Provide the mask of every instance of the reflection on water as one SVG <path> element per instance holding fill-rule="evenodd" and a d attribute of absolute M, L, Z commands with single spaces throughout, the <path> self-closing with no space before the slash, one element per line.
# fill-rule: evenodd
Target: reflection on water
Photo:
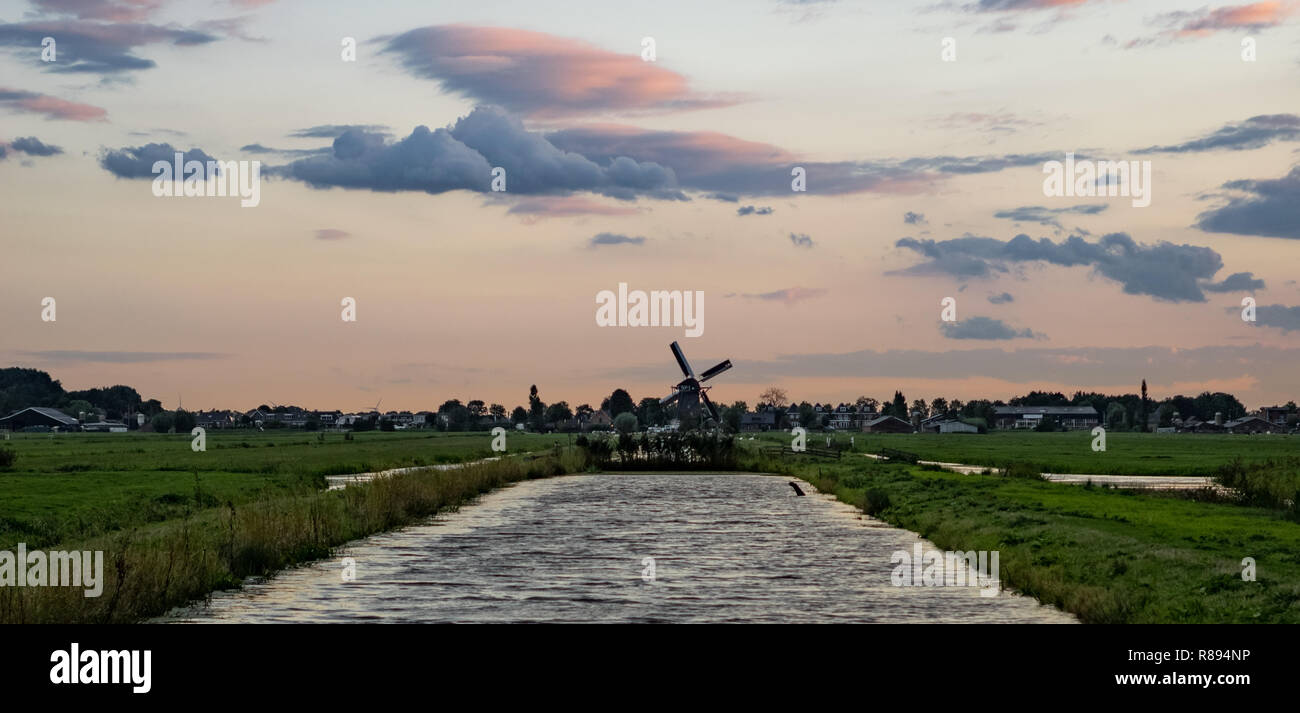
<path fill-rule="evenodd" d="M 164 621 L 217 622 L 1072 622 L 1073 617 L 1007 592 L 983 598 L 975 587 L 896 587 L 891 585 L 891 554 L 920 541 L 915 534 L 879 523 L 803 484 L 808 497 L 797 497 L 785 478 L 754 475 L 646 474 L 569 476 L 526 482 L 487 495 L 478 503 L 427 524 L 354 542 L 335 558 L 292 570 L 235 592 L 214 594 L 210 604 L 177 610 Z M 643 581 L 645 557 L 654 558 L 655 581 Z M 344 557 L 355 561 L 355 579 L 344 582 Z"/>

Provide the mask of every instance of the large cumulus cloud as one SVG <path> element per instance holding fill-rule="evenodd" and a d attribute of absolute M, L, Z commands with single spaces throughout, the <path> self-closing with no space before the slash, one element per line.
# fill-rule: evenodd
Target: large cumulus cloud
<path fill-rule="evenodd" d="M 334 139 L 332 151 L 272 169 L 272 173 L 304 182 L 316 188 L 339 187 L 387 191 L 416 190 L 435 194 L 453 190 L 490 191 L 493 167 L 505 168 L 507 194 L 565 194 L 584 191 L 626 199 L 643 196 L 667 199 L 683 199 L 673 170 L 664 166 L 620 156 L 599 162 L 555 146 L 541 134 L 528 131 L 520 120 L 495 107 L 479 107 L 449 128 L 416 127 L 409 136 L 394 142 L 386 141 L 384 135 L 352 127 Z"/>

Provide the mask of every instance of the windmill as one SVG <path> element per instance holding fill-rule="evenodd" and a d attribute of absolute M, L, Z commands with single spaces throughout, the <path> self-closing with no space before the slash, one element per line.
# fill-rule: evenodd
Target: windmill
<path fill-rule="evenodd" d="M 733 367 L 730 360 L 726 360 L 708 369 L 697 377 L 687 361 L 678 343 L 674 341 L 671 345 L 672 351 L 685 378 L 672 388 L 674 393 L 660 400 L 662 406 L 677 402 L 679 428 L 689 428 L 701 422 L 700 412 L 701 402 L 707 413 L 702 416 L 712 419 L 715 424 L 720 423 L 720 416 L 717 409 L 707 396 L 708 387 L 700 384 Z"/>

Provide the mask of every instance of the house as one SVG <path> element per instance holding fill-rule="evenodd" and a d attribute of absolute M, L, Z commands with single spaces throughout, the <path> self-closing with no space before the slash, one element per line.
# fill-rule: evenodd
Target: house
<path fill-rule="evenodd" d="M 863 424 L 862 431 L 868 433 L 913 433 L 915 430 L 910 422 L 891 416 L 882 416 Z"/>
<path fill-rule="evenodd" d="M 938 430 L 939 433 L 970 433 L 979 434 L 979 429 L 977 426 L 957 420 L 950 420 L 939 423 Z"/>
<path fill-rule="evenodd" d="M 612 419 L 607 411 L 603 410 L 596 410 L 589 414 L 583 427 L 585 430 L 600 429 L 608 429 L 612 427 Z"/>
<path fill-rule="evenodd" d="M 931 433 L 979 433 L 978 427 L 974 425 L 966 423 L 956 419 L 941 417 L 933 417 L 922 422 L 922 426 L 921 431 Z"/>
<path fill-rule="evenodd" d="M 239 421 L 239 414 L 234 412 L 214 410 L 205 412 L 201 411 L 195 414 L 195 422 L 197 426 L 202 427 L 206 430 L 231 428 L 237 425 Z"/>
<path fill-rule="evenodd" d="M 1222 426 L 1227 433 L 1239 434 L 1272 433 L 1281 431 L 1282 429 L 1259 416 L 1253 415 L 1225 422 Z"/>
<path fill-rule="evenodd" d="M 841 431 L 850 430 L 857 426 L 857 412 L 855 407 L 844 404 L 839 404 L 830 415 L 828 426 Z"/>
<path fill-rule="evenodd" d="M 42 407 L 29 407 L 12 413 L 0 419 L 0 430 L 20 431 L 27 428 L 47 429 L 58 429 L 64 431 L 75 431 L 80 430 L 80 425 L 77 420 L 54 408 Z"/>
<path fill-rule="evenodd" d="M 1271 407 L 1265 407 L 1260 410 L 1260 415 L 1263 419 L 1276 426 L 1282 427 L 1286 426 L 1287 421 L 1287 417 L 1290 413 L 1289 409 L 1284 406 L 1273 406 Z"/>
<path fill-rule="evenodd" d="M 1095 408 L 1091 406 L 996 406 L 995 411 L 995 426 L 1001 429 L 1033 429 L 1041 425 L 1046 418 L 1054 419 L 1058 427 L 1067 430 L 1090 429 L 1100 424 L 1100 418 Z"/>
<path fill-rule="evenodd" d="M 769 410 L 765 410 L 753 413 L 744 413 L 741 417 L 740 430 L 753 432 L 758 431 L 767 431 L 776 428 L 776 412 Z"/>

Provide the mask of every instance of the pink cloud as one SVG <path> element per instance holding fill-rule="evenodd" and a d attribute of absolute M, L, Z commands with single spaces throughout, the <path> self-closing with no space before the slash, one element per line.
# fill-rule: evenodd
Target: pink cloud
<path fill-rule="evenodd" d="M 829 291 L 823 288 L 805 288 L 796 286 L 769 292 L 743 295 L 748 298 L 773 301 L 780 301 L 788 306 L 797 302 L 821 296 Z"/>
<path fill-rule="evenodd" d="M 508 214 L 525 216 L 524 222 L 530 224 L 546 218 L 587 216 L 587 215 L 610 216 L 626 216 L 635 215 L 641 212 L 638 208 L 627 206 L 611 205 L 581 196 L 549 196 L 547 197 L 534 197 L 516 201 L 508 210 Z"/>
<path fill-rule="evenodd" d="M 1185 23 L 1178 31 L 1178 37 L 1203 37 L 1220 30 L 1233 29 L 1262 29 L 1279 25 L 1295 12 L 1295 4 L 1272 1 L 1268 1 L 1244 5 L 1219 8 Z"/>
<path fill-rule="evenodd" d="M 641 58 L 639 43 L 626 54 L 612 52 L 581 41 L 532 31 L 504 28 L 450 25 L 419 28 L 385 40 L 384 52 L 397 55 L 402 65 L 416 76 L 440 82 L 444 89 L 486 103 L 495 104 L 522 115 L 555 117 L 602 112 L 658 112 L 731 106 L 741 99 L 735 96 L 703 96 L 690 89 L 684 76 Z"/>
<path fill-rule="evenodd" d="M 1242 30 L 1256 32 L 1281 25 L 1296 12 L 1297 4 L 1289 1 L 1270 0 L 1262 2 L 1213 9 L 1205 8 L 1195 11 L 1182 11 L 1163 14 L 1152 20 L 1152 24 L 1169 28 L 1158 34 L 1129 41 L 1125 47 L 1131 48 L 1184 39 L 1204 38 L 1221 31 Z"/>
<path fill-rule="evenodd" d="M 52 119 L 79 121 L 97 121 L 106 119 L 107 111 L 100 107 L 68 101 L 51 96 L 33 92 L 0 87 L 0 106 L 7 107 L 17 112 L 43 114 Z"/>
<path fill-rule="evenodd" d="M 63 15 L 71 15 L 81 19 L 102 20 L 116 22 L 134 22 L 147 18 L 169 0 L 32 0 L 32 4 L 45 13 Z"/>

